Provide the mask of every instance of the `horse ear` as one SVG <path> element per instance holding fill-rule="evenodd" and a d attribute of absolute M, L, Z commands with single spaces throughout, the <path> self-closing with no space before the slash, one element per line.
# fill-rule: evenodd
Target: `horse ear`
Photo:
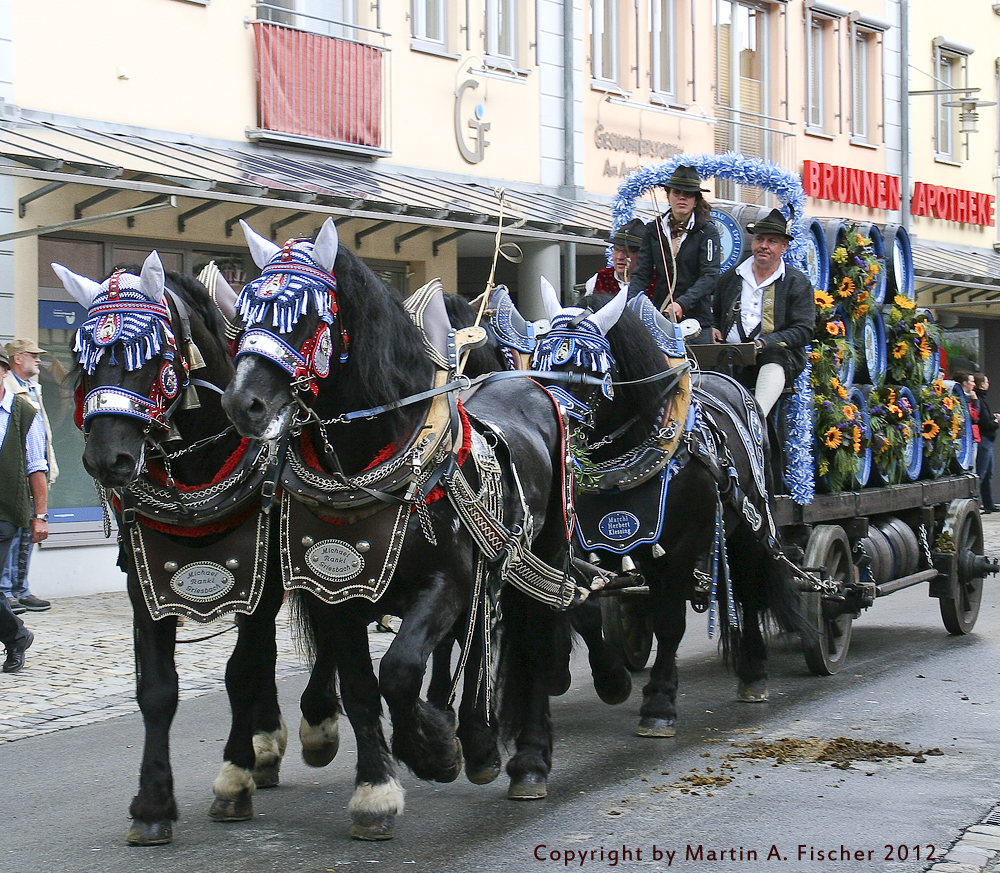
<path fill-rule="evenodd" d="M 67 292 L 82 306 L 88 310 L 101 289 L 100 283 L 74 273 L 60 264 L 52 262 L 51 267 L 58 276 Z"/>
<path fill-rule="evenodd" d="M 339 246 L 339 237 L 335 223 L 332 218 L 327 218 L 323 224 L 317 236 L 313 250 L 313 259 L 318 265 L 329 273 L 333 273 Z"/>
<path fill-rule="evenodd" d="M 628 300 L 628 289 L 622 289 L 612 300 L 595 313 L 586 319 L 595 325 L 603 336 L 616 324 L 625 308 Z"/>
<path fill-rule="evenodd" d="M 240 218 L 240 223 L 253 259 L 258 268 L 263 269 L 275 255 L 281 251 L 280 247 L 256 233 L 244 220 Z"/>
<path fill-rule="evenodd" d="M 164 300 L 165 271 L 158 254 L 154 249 L 144 262 L 140 272 L 140 291 L 151 301 L 158 303 Z"/>
<path fill-rule="evenodd" d="M 546 317 L 550 320 L 563 309 L 559 297 L 551 283 L 543 276 L 540 279 L 542 305 L 546 313 Z"/>

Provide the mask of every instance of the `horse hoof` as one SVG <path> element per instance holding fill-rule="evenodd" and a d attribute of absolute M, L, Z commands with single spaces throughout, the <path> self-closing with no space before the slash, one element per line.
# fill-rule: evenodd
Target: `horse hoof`
<path fill-rule="evenodd" d="M 317 725 L 310 725 L 303 716 L 299 731 L 303 761 L 309 766 L 318 768 L 327 766 L 335 757 L 339 750 L 339 719 L 336 715 L 326 719 Z"/>
<path fill-rule="evenodd" d="M 366 841 L 377 841 L 388 840 L 394 838 L 395 814 L 390 813 L 385 815 L 369 817 L 368 816 L 356 818 L 351 828 L 350 835 L 354 839 Z"/>
<path fill-rule="evenodd" d="M 209 816 L 215 821 L 220 822 L 243 821 L 253 817 L 253 808 L 252 799 L 249 791 L 243 790 L 235 800 L 224 798 L 217 795 L 209 811 Z"/>
<path fill-rule="evenodd" d="M 253 769 L 252 777 L 255 784 L 258 789 L 266 789 L 278 786 L 280 779 L 280 764 L 273 764 Z"/>
<path fill-rule="evenodd" d="M 636 735 L 641 737 L 658 738 L 670 738 L 676 736 L 676 723 L 675 719 L 667 719 L 651 717 L 642 717 L 636 730 Z"/>
<path fill-rule="evenodd" d="M 129 845 L 138 846 L 146 846 L 165 845 L 172 842 L 172 822 L 168 820 L 153 822 L 133 821 L 126 835 L 126 840 Z"/>
<path fill-rule="evenodd" d="M 769 693 L 766 680 L 762 680 L 757 682 L 745 683 L 740 681 L 738 685 L 738 700 L 742 702 L 753 703 L 766 702 L 769 698 Z"/>
<path fill-rule="evenodd" d="M 498 755 L 496 758 L 480 766 L 472 766 L 466 763 L 466 775 L 469 781 L 478 785 L 484 785 L 492 783 L 499 775 L 501 771 L 501 762 Z"/>
<path fill-rule="evenodd" d="M 461 743 L 456 737 L 455 741 L 456 755 L 455 761 L 451 769 L 444 774 L 443 778 L 435 780 L 445 784 L 450 783 L 455 781 L 461 773 L 463 768 L 463 755 Z"/>
<path fill-rule="evenodd" d="M 523 800 L 527 801 L 543 799 L 547 796 L 547 782 L 546 777 L 533 774 L 526 774 L 510 784 L 508 791 L 508 798 L 512 800 Z"/>
<path fill-rule="evenodd" d="M 632 689 L 632 679 L 628 669 L 621 665 L 620 670 L 616 670 L 608 674 L 594 675 L 594 687 L 601 701 L 609 705 L 615 705 L 623 703 L 630 697 Z"/>
<path fill-rule="evenodd" d="M 572 680 L 572 676 L 570 671 L 567 667 L 566 671 L 558 672 L 551 677 L 548 692 L 549 696 L 561 696 L 569 690 Z"/>

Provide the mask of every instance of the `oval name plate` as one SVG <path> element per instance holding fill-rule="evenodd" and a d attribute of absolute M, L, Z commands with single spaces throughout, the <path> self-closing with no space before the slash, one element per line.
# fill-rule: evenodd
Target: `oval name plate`
<path fill-rule="evenodd" d="M 348 543 L 337 540 L 324 540 L 314 545 L 306 552 L 305 559 L 309 567 L 319 578 L 332 582 L 346 581 L 357 577 L 364 569 L 365 561 L 362 555 Z"/>
<path fill-rule="evenodd" d="M 224 567 L 213 562 L 205 562 L 188 563 L 170 578 L 170 585 L 176 594 L 185 599 L 198 602 L 207 602 L 215 600 L 227 594 L 235 585 L 235 576 Z"/>
<path fill-rule="evenodd" d="M 617 511 L 605 515 L 598 524 L 601 532 L 607 539 L 615 541 L 624 541 L 634 536 L 640 530 L 640 522 L 637 516 L 629 512 L 623 511 Z"/>

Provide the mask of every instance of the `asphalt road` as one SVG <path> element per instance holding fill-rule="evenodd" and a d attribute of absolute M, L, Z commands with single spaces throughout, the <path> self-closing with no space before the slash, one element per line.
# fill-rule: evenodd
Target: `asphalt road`
<path fill-rule="evenodd" d="M 923 586 L 883 598 L 856 623 L 847 665 L 839 676 L 811 677 L 794 645 L 772 654 L 770 703 L 751 705 L 735 702 L 735 679 L 724 672 L 701 617 L 692 618 L 681 653 L 681 719 L 676 739 L 653 740 L 634 737 L 642 673 L 631 700 L 615 708 L 598 702 L 584 669 L 576 669 L 570 693 L 552 702 L 557 744 L 547 800 L 531 803 L 508 802 L 505 777 L 487 786 L 422 784 L 406 773 L 407 810 L 391 843 L 361 843 L 349 840 L 346 806 L 353 785 L 354 739 L 346 730 L 340 755 L 329 768 L 313 771 L 300 761 L 297 739 L 291 739 L 279 789 L 257 793 L 254 821 L 221 825 L 206 817 L 228 720 L 227 698 L 218 692 L 182 702 L 171 737 L 180 816 L 172 846 L 141 849 L 124 845 L 127 805 L 136 786 L 142 734 L 138 714 L 0 745 L 0 868 L 6 873 L 101 871 L 338 871 L 345 868 L 390 871 L 543 871 L 561 869 L 677 869 L 707 871 L 924 870 L 930 845 L 939 858 L 967 827 L 978 822 L 1000 801 L 1000 585 L 989 579 L 976 634 L 950 638 Z M 820 763 L 722 757 L 741 753 L 739 742 L 843 737 L 861 741 L 888 740 L 916 751 L 940 749 L 917 764 L 908 756 L 839 769 Z M 281 680 L 282 705 L 290 725 L 298 724 L 297 697 L 305 677 L 292 675 Z M 693 787 L 680 778 L 710 769 L 736 777 L 725 786 Z"/>

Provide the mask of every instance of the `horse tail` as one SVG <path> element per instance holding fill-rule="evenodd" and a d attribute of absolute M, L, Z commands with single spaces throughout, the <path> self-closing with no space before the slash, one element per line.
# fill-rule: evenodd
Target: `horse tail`
<path fill-rule="evenodd" d="M 295 648 L 300 655 L 311 667 L 315 665 L 317 654 L 317 645 L 318 629 L 315 620 L 307 606 L 305 592 L 298 590 L 294 590 L 288 594 L 288 603 Z"/>

